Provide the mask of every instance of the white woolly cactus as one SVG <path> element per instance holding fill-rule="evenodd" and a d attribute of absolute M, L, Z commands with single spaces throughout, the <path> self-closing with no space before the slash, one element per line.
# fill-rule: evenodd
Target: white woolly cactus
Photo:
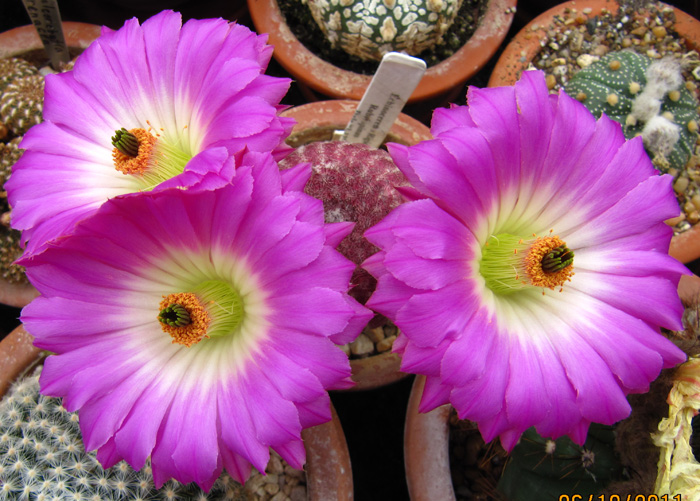
<path fill-rule="evenodd" d="M 453 22 L 462 4 L 462 0 L 306 0 L 314 18 L 332 45 L 364 60 L 380 60 L 385 53 L 394 51 L 407 53 L 414 56 L 442 42 L 442 37 Z"/>

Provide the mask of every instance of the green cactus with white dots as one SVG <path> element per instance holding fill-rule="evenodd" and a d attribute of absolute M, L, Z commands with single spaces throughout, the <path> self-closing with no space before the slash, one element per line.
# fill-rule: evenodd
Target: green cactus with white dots
<path fill-rule="evenodd" d="M 86 453 L 82 443 L 77 414 L 68 412 L 63 406 L 60 399 L 44 396 L 39 393 L 39 368 L 28 377 L 18 379 L 0 404 L 0 500 L 61 501 L 80 501 L 119 500 L 128 501 L 185 500 L 192 501 L 249 499 L 243 493 L 243 487 L 224 473 L 207 494 L 194 484 L 183 485 L 171 479 L 161 489 L 155 489 L 149 461 L 141 471 L 134 471 L 124 460 L 106 471 L 101 467 L 94 453 Z"/>
<path fill-rule="evenodd" d="M 511 501 L 538 501 L 559 500 L 562 495 L 582 495 L 584 499 L 595 495 L 612 481 L 619 480 L 623 473 L 621 464 L 614 449 L 614 432 L 612 427 L 593 423 L 590 428 L 586 441 L 583 446 L 579 446 L 566 436 L 556 440 L 546 439 L 537 434 L 534 428 L 528 429 L 510 454 L 497 488 Z"/>
<path fill-rule="evenodd" d="M 566 93 L 582 102 L 597 118 L 603 113 L 622 125 L 624 135 L 628 139 L 641 134 L 647 151 L 657 168 L 665 172 L 671 168 L 679 170 L 685 166 L 694 150 L 698 134 L 698 101 L 683 83 L 680 64 L 670 59 L 654 60 L 645 55 L 628 50 L 608 53 L 599 60 L 577 72 L 565 87 Z"/>
<path fill-rule="evenodd" d="M 347 53 L 368 61 L 378 61 L 388 52 L 395 51 L 402 52 L 415 56 L 442 42 L 442 38 L 453 22 L 461 6 L 462 0 L 306 0 L 313 17 L 333 47 L 342 49 Z"/>

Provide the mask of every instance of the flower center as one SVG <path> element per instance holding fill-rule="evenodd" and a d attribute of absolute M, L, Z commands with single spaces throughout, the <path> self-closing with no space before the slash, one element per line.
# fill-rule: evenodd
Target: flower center
<path fill-rule="evenodd" d="M 573 274 L 573 262 L 574 254 L 558 236 L 537 237 L 528 239 L 504 233 L 493 235 L 482 249 L 482 258 L 480 264 L 480 273 L 484 277 L 487 287 L 496 294 L 503 295 L 534 287 L 548 288 L 553 290 L 570 280 Z"/>
<path fill-rule="evenodd" d="M 191 155 L 170 144 L 159 134 L 152 135 L 152 128 L 147 129 L 137 128 L 129 130 L 123 128 L 116 130 L 114 135 L 111 139 L 113 149 L 112 153 L 115 169 L 123 174 L 133 176 L 140 186 L 140 191 L 147 191 L 164 181 L 181 174 L 191 158 Z"/>
<path fill-rule="evenodd" d="M 243 300 L 236 290 L 227 283 L 219 280 L 209 280 L 201 283 L 194 288 L 192 292 L 185 292 L 170 294 L 164 297 L 160 304 L 160 310 L 158 317 L 162 329 L 172 337 L 172 342 L 190 347 L 206 338 L 219 337 L 235 334 L 244 320 L 245 314 Z"/>

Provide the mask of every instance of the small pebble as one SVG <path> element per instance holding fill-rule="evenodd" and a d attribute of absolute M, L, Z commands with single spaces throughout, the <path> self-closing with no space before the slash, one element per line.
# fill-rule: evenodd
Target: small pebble
<path fill-rule="evenodd" d="M 377 343 L 376 347 L 377 349 L 380 353 L 388 351 L 391 349 L 396 338 L 396 336 L 391 336 L 384 339 Z"/>
<path fill-rule="evenodd" d="M 556 78 L 553 74 L 548 74 L 546 77 L 546 84 L 548 89 L 551 90 L 555 87 L 556 83 Z"/>
<path fill-rule="evenodd" d="M 674 191 L 677 193 L 684 193 L 687 188 L 689 184 L 689 179 L 683 176 L 678 178 L 675 182 L 673 186 Z"/>
<path fill-rule="evenodd" d="M 365 334 L 360 334 L 354 342 L 350 343 L 350 350 L 352 354 L 357 356 L 368 355 L 374 351 L 374 344 Z"/>

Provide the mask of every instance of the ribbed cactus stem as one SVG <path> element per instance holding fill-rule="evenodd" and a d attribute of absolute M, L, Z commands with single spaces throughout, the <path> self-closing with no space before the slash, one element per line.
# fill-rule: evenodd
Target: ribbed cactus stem
<path fill-rule="evenodd" d="M 332 45 L 341 48 L 350 54 L 365 60 L 380 60 L 386 52 L 399 51 L 415 56 L 443 42 L 442 37 L 453 22 L 462 4 L 461 0 L 306 0 L 313 17 Z"/>

